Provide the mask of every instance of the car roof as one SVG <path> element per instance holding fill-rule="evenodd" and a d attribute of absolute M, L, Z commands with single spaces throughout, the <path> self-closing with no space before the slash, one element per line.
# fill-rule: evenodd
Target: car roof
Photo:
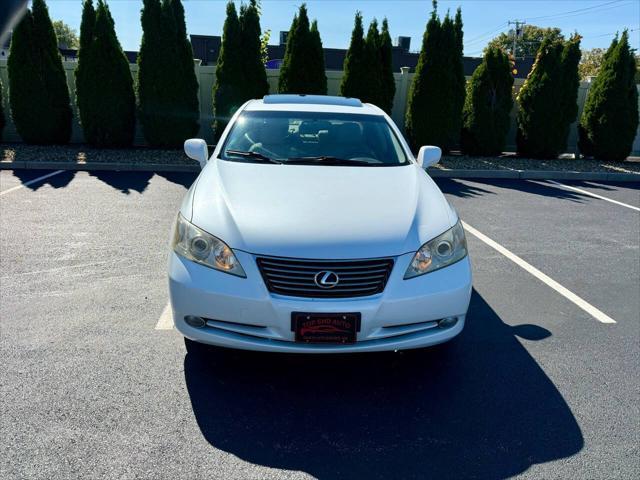
<path fill-rule="evenodd" d="M 375 106 L 370 104 L 362 103 L 359 99 L 355 98 L 334 96 L 316 95 L 278 94 L 267 95 L 262 99 L 252 100 L 245 106 L 245 110 L 252 111 L 293 111 L 314 112 L 343 113 L 379 115 L 383 112 Z"/>

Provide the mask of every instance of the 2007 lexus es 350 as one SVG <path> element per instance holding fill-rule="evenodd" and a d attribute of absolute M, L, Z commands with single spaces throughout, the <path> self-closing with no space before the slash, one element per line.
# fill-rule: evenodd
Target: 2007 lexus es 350
<path fill-rule="evenodd" d="M 358 352 L 420 348 L 448 341 L 462 331 L 470 299 L 472 279 L 464 231 L 457 214 L 423 168 L 440 160 L 440 148 L 423 146 L 416 159 L 393 121 L 379 108 L 356 99 L 326 96 L 272 95 L 245 103 L 231 119 L 210 159 L 204 140 L 194 139 L 185 142 L 185 152 L 204 167 L 184 198 L 172 234 L 169 273 L 170 298 L 176 328 L 190 341 L 241 349 L 305 353 Z"/>

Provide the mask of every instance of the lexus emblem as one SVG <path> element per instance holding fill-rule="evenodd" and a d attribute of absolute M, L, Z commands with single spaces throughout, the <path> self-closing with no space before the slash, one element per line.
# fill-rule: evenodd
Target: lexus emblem
<path fill-rule="evenodd" d="M 330 271 L 319 271 L 314 277 L 314 281 L 316 285 L 320 288 L 325 289 L 329 289 L 334 287 L 339 284 L 339 279 L 338 275 L 334 272 Z"/>

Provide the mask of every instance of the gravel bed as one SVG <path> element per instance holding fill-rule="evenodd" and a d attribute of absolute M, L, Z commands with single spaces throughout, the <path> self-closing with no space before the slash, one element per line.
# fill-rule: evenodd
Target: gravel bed
<path fill-rule="evenodd" d="M 5 144 L 0 147 L 2 154 L 0 161 L 46 162 L 93 163 L 156 164 L 197 165 L 197 162 L 187 157 L 181 149 L 152 149 L 144 147 L 123 149 L 99 149 L 80 144 L 76 144 L 60 146 L 43 146 L 19 144 Z"/>
<path fill-rule="evenodd" d="M 621 162 L 609 162 L 586 158 L 574 159 L 572 155 L 564 155 L 557 159 L 543 160 L 519 157 L 512 154 L 507 154 L 497 157 L 474 157 L 453 154 L 444 156 L 439 164 L 434 168 L 443 169 L 497 170 L 530 170 L 553 171 L 592 172 L 625 173 L 640 173 L 640 157 L 630 157 Z"/>
<path fill-rule="evenodd" d="M 0 162 L 18 161 L 27 162 L 42 162 L 99 163 L 153 164 L 190 165 L 198 165 L 195 161 L 187 157 L 181 149 L 170 150 L 166 149 L 152 149 L 144 147 L 137 147 L 126 149 L 97 149 L 81 144 L 61 146 L 39 146 L 16 143 L 14 144 L 5 144 L 0 147 Z M 440 163 L 433 168 L 442 169 L 493 170 L 528 170 L 627 173 L 640 173 L 640 157 L 630 157 L 622 162 L 607 162 L 590 159 L 575 159 L 568 155 L 552 160 L 541 160 L 518 157 L 512 154 L 507 154 L 497 157 L 474 157 L 452 154 L 443 157 Z"/>

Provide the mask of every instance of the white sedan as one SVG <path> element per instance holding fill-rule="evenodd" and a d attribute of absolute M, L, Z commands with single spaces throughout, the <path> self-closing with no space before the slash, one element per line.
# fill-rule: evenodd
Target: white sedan
<path fill-rule="evenodd" d="M 267 351 L 310 353 L 360 352 L 420 348 L 444 342 L 462 332 L 471 295 L 472 279 L 464 232 L 457 214 L 423 168 L 440 160 L 440 148 L 424 146 L 415 159 L 396 125 L 380 108 L 350 98 L 302 95 L 271 95 L 245 103 L 233 116 L 209 159 L 206 143 L 196 138 L 185 142 L 186 154 L 202 163 L 203 170 L 185 196 L 174 227 L 169 262 L 169 288 L 175 326 L 189 341 L 234 348 Z"/>

